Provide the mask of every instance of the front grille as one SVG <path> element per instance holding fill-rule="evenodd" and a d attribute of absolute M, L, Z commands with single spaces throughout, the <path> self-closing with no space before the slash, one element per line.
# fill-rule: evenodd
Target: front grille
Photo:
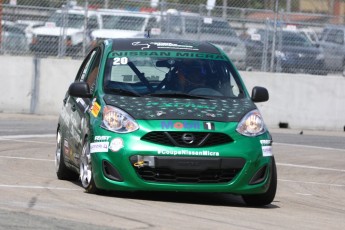
<path fill-rule="evenodd" d="M 222 133 L 218 133 L 196 132 L 168 132 L 154 131 L 147 134 L 140 139 L 142 140 L 154 143 L 168 146 L 189 147 L 203 147 L 214 146 L 233 142 L 233 139 L 227 135 Z M 194 139 L 193 143 L 186 143 L 183 139 L 184 134 L 193 135 Z"/>
<path fill-rule="evenodd" d="M 155 167 L 143 166 L 145 167 L 134 167 L 134 168 L 141 179 L 151 182 L 182 183 L 194 183 L 198 184 L 203 183 L 228 183 L 239 173 L 245 164 L 245 160 L 241 158 L 211 158 L 189 157 L 155 157 Z"/>

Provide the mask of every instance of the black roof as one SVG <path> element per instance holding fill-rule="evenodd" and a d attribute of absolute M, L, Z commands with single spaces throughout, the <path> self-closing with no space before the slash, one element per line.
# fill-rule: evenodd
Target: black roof
<path fill-rule="evenodd" d="M 220 54 L 219 50 L 213 45 L 208 42 L 202 41 L 183 40 L 171 39 L 164 39 L 142 38 L 123 38 L 119 39 L 112 39 L 112 50 L 143 51 L 176 51 L 180 50 L 183 51 L 196 52 L 209 53 Z"/>

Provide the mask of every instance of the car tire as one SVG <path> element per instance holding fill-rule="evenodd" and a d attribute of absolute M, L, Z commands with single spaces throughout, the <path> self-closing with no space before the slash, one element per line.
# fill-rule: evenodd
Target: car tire
<path fill-rule="evenodd" d="M 57 178 L 61 180 L 77 180 L 78 178 L 78 174 L 67 167 L 65 163 L 64 156 L 63 148 L 62 137 L 60 130 L 58 130 L 56 138 L 56 145 L 55 162 L 55 166 L 56 170 Z"/>
<path fill-rule="evenodd" d="M 87 140 L 87 138 L 85 138 L 84 144 L 82 149 L 82 153 L 80 159 L 80 179 L 83 187 L 87 193 L 90 193 L 95 194 L 100 192 L 100 190 L 96 187 L 93 176 L 91 160 L 90 145 L 90 144 Z"/>
<path fill-rule="evenodd" d="M 265 193 L 261 194 L 249 195 L 242 195 L 242 197 L 245 202 L 248 206 L 262 206 L 271 204 L 271 203 L 274 199 L 276 193 L 277 185 L 277 171 L 274 157 L 273 156 L 272 161 L 271 173 L 270 184 L 268 189 Z"/>

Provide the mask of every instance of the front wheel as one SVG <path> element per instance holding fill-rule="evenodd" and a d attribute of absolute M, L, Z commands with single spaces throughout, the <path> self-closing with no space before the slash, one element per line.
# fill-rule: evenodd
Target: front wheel
<path fill-rule="evenodd" d="M 63 180 L 77 180 L 78 178 L 78 174 L 67 167 L 65 163 L 65 154 L 63 150 L 63 147 L 61 131 L 59 130 L 58 130 L 56 138 L 56 142 L 55 163 L 56 172 L 58 179 Z"/>
<path fill-rule="evenodd" d="M 89 193 L 98 193 L 99 191 L 94 182 L 92 168 L 91 162 L 90 145 L 89 143 L 86 139 L 83 146 L 81 157 L 80 160 L 80 178 L 83 188 Z"/>
<path fill-rule="evenodd" d="M 264 193 L 263 194 L 247 195 L 242 195 L 242 197 L 246 204 L 250 206 L 262 206 L 270 204 L 274 199 L 276 193 L 277 185 L 277 172 L 276 167 L 275 160 L 276 159 L 272 158 L 271 177 L 269 186 L 268 190 Z"/>

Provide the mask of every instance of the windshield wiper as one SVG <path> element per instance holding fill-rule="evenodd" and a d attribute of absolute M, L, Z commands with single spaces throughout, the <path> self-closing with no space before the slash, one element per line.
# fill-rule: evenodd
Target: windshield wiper
<path fill-rule="evenodd" d="M 136 92 L 123 89 L 117 88 L 106 88 L 106 92 L 110 92 L 117 93 L 121 95 L 132 96 L 141 97 L 141 95 L 140 94 Z"/>
<path fill-rule="evenodd" d="M 188 98 L 205 99 L 210 99 L 210 97 L 201 96 L 197 95 L 193 95 L 185 93 L 179 92 L 162 92 L 158 93 L 153 93 L 145 95 L 146 96 L 159 97 L 163 97 L 180 98 Z"/>

